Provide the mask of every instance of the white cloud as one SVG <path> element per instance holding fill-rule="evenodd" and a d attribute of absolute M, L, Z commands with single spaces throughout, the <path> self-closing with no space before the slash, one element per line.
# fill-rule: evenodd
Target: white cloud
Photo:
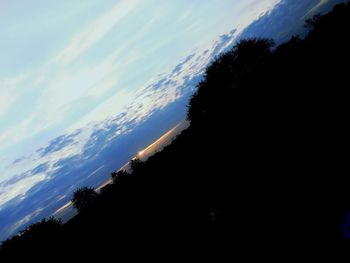
<path fill-rule="evenodd" d="M 239 22 L 236 28 L 237 29 L 237 33 L 240 33 L 255 20 L 264 15 L 268 12 L 274 9 L 274 7 L 282 1 L 283 0 L 272 0 L 268 1 L 254 1 L 242 6 L 242 10 L 240 11 L 245 15 L 241 17 L 240 18 Z"/>
<path fill-rule="evenodd" d="M 101 39 L 119 22 L 124 18 L 136 7 L 140 0 L 122 0 L 111 9 L 111 10 L 100 17 L 89 26 L 76 35 L 71 41 L 66 48 L 59 53 L 53 60 L 57 62 L 70 63 L 97 43 Z"/>
<path fill-rule="evenodd" d="M 28 191 L 34 186 L 38 183 L 46 179 L 46 175 L 44 174 L 35 174 L 37 175 L 30 176 L 16 182 L 17 183 L 7 185 L 6 183 L 0 184 L 0 207 L 7 202 L 17 197 L 25 195 L 27 191 Z"/>

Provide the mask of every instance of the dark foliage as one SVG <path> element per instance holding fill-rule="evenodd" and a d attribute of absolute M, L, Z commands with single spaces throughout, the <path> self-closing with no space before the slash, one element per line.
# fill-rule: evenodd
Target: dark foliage
<path fill-rule="evenodd" d="M 0 252 L 4 255 L 8 256 L 11 261 L 15 261 L 16 259 L 32 255 L 32 249 L 39 249 L 45 253 L 55 252 L 56 253 L 58 245 L 58 239 L 60 235 L 62 230 L 62 226 L 61 221 L 53 218 L 45 219 L 41 221 L 28 227 L 28 228 L 20 232 L 20 234 L 11 238 L 7 240 L 2 243 Z"/>
<path fill-rule="evenodd" d="M 272 41 L 264 39 L 250 39 L 242 41 L 231 51 L 221 56 L 208 67 L 205 79 L 200 83 L 198 91 L 191 100 L 188 113 L 191 124 L 172 144 L 145 162 L 133 161 L 131 175 L 124 172 L 112 175 L 114 183 L 98 197 L 96 203 L 64 225 L 59 235 L 51 235 L 63 241 L 55 250 L 81 255 L 97 255 L 110 254 L 117 258 L 125 255 L 129 257 L 166 254 L 165 260 L 189 251 L 194 255 L 208 256 L 214 254 L 216 263 L 223 256 L 251 259 L 270 259 L 276 256 L 281 262 L 294 256 L 315 257 L 328 255 L 345 257 L 350 243 L 343 237 L 342 232 L 350 224 L 343 219 L 350 207 L 350 194 L 345 176 L 349 175 L 349 129 L 346 124 L 350 114 L 348 69 L 350 41 L 347 34 L 350 22 L 350 4 L 337 6 L 333 12 L 313 20 L 312 29 L 305 39 L 295 38 L 271 51 Z M 14 244 L 15 251 L 21 251 L 22 247 Z"/>
<path fill-rule="evenodd" d="M 218 118 L 226 117 L 226 113 L 222 114 L 223 110 L 232 109 L 232 101 L 234 100 L 235 90 L 242 88 L 242 82 L 245 82 L 257 68 L 262 67 L 267 62 L 267 58 L 270 54 L 270 50 L 273 45 L 273 41 L 265 39 L 250 39 L 240 41 L 231 51 L 218 57 L 208 68 L 206 72 L 205 80 L 200 83 L 197 93 L 192 98 L 189 105 L 188 118 L 192 123 L 196 125 L 196 122 L 207 121 L 207 118 L 219 120 Z"/>
<path fill-rule="evenodd" d="M 93 188 L 85 187 L 81 188 L 80 188 L 75 191 L 72 200 L 73 206 L 80 212 L 84 211 L 87 208 L 96 202 L 97 198 L 97 194 Z"/>
<path fill-rule="evenodd" d="M 140 159 L 136 158 L 132 159 L 130 162 L 130 166 L 131 170 L 133 173 L 137 173 L 138 171 L 142 169 L 143 165 L 143 163 Z"/>
<path fill-rule="evenodd" d="M 305 24 L 305 28 L 310 29 L 308 30 L 313 30 L 316 25 L 320 23 L 321 15 L 315 15 L 315 16 L 306 20 Z"/>
<path fill-rule="evenodd" d="M 112 178 L 114 184 L 115 184 L 122 180 L 128 176 L 130 176 L 130 174 L 123 170 L 121 170 L 117 172 L 113 172 L 111 175 L 111 179 Z"/>

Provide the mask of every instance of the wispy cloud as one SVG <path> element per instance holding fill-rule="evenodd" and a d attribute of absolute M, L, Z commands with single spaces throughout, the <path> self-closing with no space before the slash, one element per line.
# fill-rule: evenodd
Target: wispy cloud
<path fill-rule="evenodd" d="M 31 108 L 26 118 L 20 121 L 0 134 L 0 150 L 4 149 L 10 145 L 14 145 L 24 140 L 32 137 L 56 125 L 60 125 L 65 122 L 67 117 L 75 111 L 77 106 L 87 100 L 93 101 L 97 100 L 114 88 L 120 77 L 118 71 L 125 64 L 121 63 L 116 63 L 116 59 L 125 50 L 123 46 L 96 64 L 78 67 L 78 69 L 72 69 L 69 67 L 57 67 L 50 65 L 46 65 L 36 77 L 33 81 L 27 81 L 26 85 L 30 86 L 32 91 L 41 90 L 35 101 L 31 102 Z M 21 92 L 14 92 L 18 88 L 24 77 L 21 75 L 14 79 L 3 81 L 0 99 L 0 113 L 6 114 L 16 101 L 17 97 L 21 95 Z M 93 105 L 90 105 L 91 109 L 96 106 L 94 101 Z"/>
<path fill-rule="evenodd" d="M 315 6 L 310 9 L 302 18 L 303 19 L 304 19 L 317 13 L 318 10 L 326 4 L 327 4 L 331 1 L 329 0 L 319 0 L 319 3 Z"/>
<path fill-rule="evenodd" d="M 0 80 L 0 86 L 1 90 L 0 99 L 0 116 L 7 114 L 8 110 L 12 107 L 13 107 L 17 97 L 15 95 L 15 91 L 18 85 L 23 81 L 24 78 L 25 77 L 21 74 L 12 79 L 6 80 Z"/>
<path fill-rule="evenodd" d="M 88 50 L 92 47 L 99 41 L 119 22 L 124 18 L 132 11 L 133 11 L 140 1 L 141 0 L 123 0 L 118 3 L 109 11 L 100 17 L 79 33 L 73 38 L 70 42 L 54 59 L 55 63 L 56 62 L 70 63 L 82 54 Z"/>

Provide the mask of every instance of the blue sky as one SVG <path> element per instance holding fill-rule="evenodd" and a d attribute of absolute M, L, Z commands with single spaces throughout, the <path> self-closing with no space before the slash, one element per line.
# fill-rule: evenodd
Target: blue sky
<path fill-rule="evenodd" d="M 260 14 L 274 5 L 279 0 L 249 0 L 243 1 L 235 0 L 175 0 L 102 0 L 64 0 L 56 1 L 34 0 L 27 1 L 15 0 L 0 0 L 0 171 L 14 160 L 42 146 L 54 137 L 92 121 L 97 121 L 114 114 L 132 100 L 136 90 L 157 75 L 168 71 L 195 48 L 204 48 L 219 35 L 235 28 L 243 28 Z M 99 110 L 100 114 L 96 114 L 95 110 L 102 107 L 111 97 L 115 98 L 113 107 Z M 12 175 L 0 173 L 0 182 Z"/>

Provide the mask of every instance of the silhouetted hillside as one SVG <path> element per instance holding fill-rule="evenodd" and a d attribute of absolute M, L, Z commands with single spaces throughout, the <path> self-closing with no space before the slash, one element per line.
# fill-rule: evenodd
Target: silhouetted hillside
<path fill-rule="evenodd" d="M 350 221 L 346 222 L 346 215 L 350 210 L 350 193 L 346 180 L 349 173 L 349 129 L 347 123 L 350 111 L 348 70 L 350 41 L 348 37 L 348 30 L 350 23 L 350 4 L 335 6 L 334 11 L 307 23 L 312 28 L 305 40 L 295 37 L 273 50 L 273 40 L 263 39 L 249 39 L 240 41 L 231 51 L 222 55 L 208 67 L 204 80 L 199 84 L 197 92 L 190 101 L 188 117 L 192 125 L 169 146 L 145 162 L 133 161 L 131 175 L 124 172 L 113 174 L 113 184 L 105 187 L 97 198 L 66 224 L 49 231 L 41 230 L 34 235 L 24 235 L 5 242 L 2 247 L 2 253 L 13 260 L 22 256 L 41 255 L 43 249 L 52 255 L 109 256 L 114 259 L 123 256 L 144 258 L 148 255 L 165 256 L 164 261 L 189 251 L 194 255 L 206 256 L 214 254 L 217 260 L 224 256 L 262 259 L 276 257 L 283 260 L 306 252 L 314 258 L 325 255 L 345 255 L 349 245 Z"/>

